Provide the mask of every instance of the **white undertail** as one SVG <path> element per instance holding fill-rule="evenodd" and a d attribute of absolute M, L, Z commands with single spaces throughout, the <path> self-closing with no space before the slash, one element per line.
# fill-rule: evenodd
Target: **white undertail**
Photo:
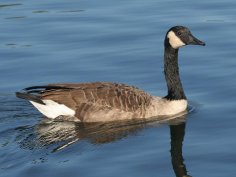
<path fill-rule="evenodd" d="M 39 111 L 47 117 L 53 119 L 59 116 L 75 116 L 75 111 L 69 108 L 63 104 L 60 104 L 54 101 L 50 100 L 42 100 L 45 104 L 45 105 L 34 102 L 35 101 L 30 101 Z"/>

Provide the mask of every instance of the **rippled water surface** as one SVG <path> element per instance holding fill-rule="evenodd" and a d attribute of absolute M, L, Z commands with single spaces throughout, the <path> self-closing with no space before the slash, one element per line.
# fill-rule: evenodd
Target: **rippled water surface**
<path fill-rule="evenodd" d="M 81 0 L 43 0 L 39 1 L 21 0 L 1 0 L 0 5 L 0 150 L 0 177 L 25 177 L 29 176 L 40 177 L 52 176 L 115 177 L 169 177 L 189 175 L 195 177 L 231 177 L 236 176 L 236 143 L 235 139 L 236 87 L 236 31 L 236 15 L 235 11 L 236 2 L 232 0 L 220 1 L 200 1 L 128 0 L 123 1 L 107 0 L 93 0 L 89 1 Z M 187 115 L 171 121 L 135 122 L 119 122 L 111 124 L 81 124 L 70 122 L 53 122 L 45 118 L 27 102 L 16 98 L 14 92 L 28 86 L 59 82 L 78 82 L 105 81 L 120 82 L 137 86 L 152 94 L 161 96 L 166 94 L 166 88 L 163 72 L 163 40 L 167 29 L 177 24 L 188 26 L 195 35 L 207 43 L 206 47 L 188 46 L 180 50 L 180 63 L 181 76 L 185 91 L 193 110 Z"/>

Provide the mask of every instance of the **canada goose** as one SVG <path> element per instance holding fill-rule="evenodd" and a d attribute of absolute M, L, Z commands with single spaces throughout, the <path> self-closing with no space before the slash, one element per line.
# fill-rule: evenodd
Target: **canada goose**
<path fill-rule="evenodd" d="M 187 45 L 204 45 L 206 44 L 193 36 L 188 28 L 183 26 L 174 26 L 167 31 L 164 42 L 165 51 L 164 52 L 164 72 L 168 90 L 167 96 L 163 97 L 159 97 L 153 96 L 135 87 L 121 84 L 106 82 L 83 83 L 73 84 L 75 83 L 51 84 L 44 86 L 36 86 L 25 88 L 23 92 L 16 92 L 17 97 L 28 100 L 44 115 L 49 118 L 66 117 L 64 118 L 72 117 L 79 121 L 88 122 L 93 122 L 110 121 L 130 119 L 141 118 L 147 118 L 159 116 L 168 116 L 177 114 L 187 110 L 187 99 L 184 92 L 179 75 L 178 60 L 178 51 L 180 47 Z"/>

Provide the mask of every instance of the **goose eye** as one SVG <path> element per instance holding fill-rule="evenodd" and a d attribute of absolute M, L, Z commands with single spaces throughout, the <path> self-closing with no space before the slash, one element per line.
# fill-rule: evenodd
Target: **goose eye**
<path fill-rule="evenodd" d="M 180 37 L 182 34 L 181 32 L 177 32 L 177 33 Z"/>

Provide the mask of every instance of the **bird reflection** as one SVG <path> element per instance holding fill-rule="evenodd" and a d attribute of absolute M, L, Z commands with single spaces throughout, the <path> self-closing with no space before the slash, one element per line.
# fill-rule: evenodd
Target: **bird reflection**
<path fill-rule="evenodd" d="M 101 123 L 80 123 L 60 121 L 53 121 L 45 119 L 34 127 L 35 135 L 30 139 L 37 143 L 32 146 L 47 146 L 51 145 L 55 147 L 52 152 L 60 150 L 80 140 L 87 140 L 91 143 L 96 144 L 100 144 L 112 142 L 124 138 L 141 130 L 147 127 L 154 126 L 158 126 L 163 122 L 169 124 L 171 141 L 171 158 L 173 169 L 177 177 L 190 177 L 187 173 L 186 167 L 184 163 L 184 159 L 182 153 L 182 149 L 184 138 L 186 125 L 185 120 L 186 116 L 181 116 L 172 120 L 165 121 L 161 120 L 156 121 L 140 120 L 123 121 L 119 122 Z M 27 144 L 28 148 L 33 145 L 29 143 L 30 138 L 26 138 L 25 141 Z"/>
<path fill-rule="evenodd" d="M 78 140 L 83 139 L 89 140 L 92 144 L 99 144 L 112 142 L 126 137 L 139 131 L 146 127 L 153 126 L 158 126 L 162 123 L 177 124 L 185 120 L 185 116 L 181 116 L 174 119 L 167 120 L 165 117 L 161 118 L 159 116 L 157 120 L 151 119 L 152 120 L 143 119 L 120 121 L 116 121 L 100 123 L 90 123 L 62 121 L 60 119 L 55 121 L 49 120 L 50 119 L 45 119 L 41 122 L 35 127 L 37 136 L 37 140 L 43 145 L 47 145 L 54 144 L 61 141 L 63 147 L 67 146 Z M 62 147 L 58 148 L 61 149 Z"/>

